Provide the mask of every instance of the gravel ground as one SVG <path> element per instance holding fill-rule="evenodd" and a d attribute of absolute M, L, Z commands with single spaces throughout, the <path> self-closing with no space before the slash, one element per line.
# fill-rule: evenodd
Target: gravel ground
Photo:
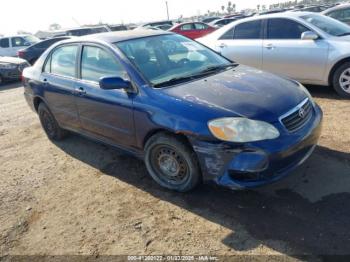
<path fill-rule="evenodd" d="M 258 190 L 233 192 L 205 184 L 189 194 L 178 194 L 161 189 L 149 177 L 142 162 L 117 150 L 88 140 L 77 135 L 72 135 L 64 141 L 54 144 L 47 139 L 40 126 L 37 116 L 29 109 L 23 97 L 23 89 L 18 83 L 0 87 L 0 255 L 147 255 L 151 254 L 232 255 L 282 255 L 294 259 L 303 254 L 350 254 L 350 100 L 340 100 L 329 88 L 317 87 L 308 87 L 325 113 L 324 129 L 319 146 L 308 161 L 285 180 Z"/>

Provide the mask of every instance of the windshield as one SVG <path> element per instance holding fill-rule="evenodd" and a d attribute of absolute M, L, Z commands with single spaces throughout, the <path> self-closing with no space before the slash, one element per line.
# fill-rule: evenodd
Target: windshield
<path fill-rule="evenodd" d="M 41 40 L 36 37 L 31 35 L 26 36 L 22 37 L 29 43 L 34 44 L 32 43 L 36 43 L 40 41 Z"/>
<path fill-rule="evenodd" d="M 333 36 L 343 36 L 349 34 L 350 34 L 350 27 L 347 25 L 332 18 L 326 16 L 314 14 L 309 14 L 311 15 L 302 16 L 301 18 L 308 22 L 317 27 L 323 31 Z"/>
<path fill-rule="evenodd" d="M 196 42 L 182 36 L 169 34 L 170 35 L 161 35 L 136 39 L 121 42 L 114 44 L 122 51 L 147 79 L 150 82 L 155 86 L 163 86 L 175 84 L 172 80 L 181 80 L 186 81 L 191 80 L 195 76 L 206 73 L 214 73 L 218 70 L 222 70 L 232 65 L 232 63 L 211 50 L 203 46 Z"/>

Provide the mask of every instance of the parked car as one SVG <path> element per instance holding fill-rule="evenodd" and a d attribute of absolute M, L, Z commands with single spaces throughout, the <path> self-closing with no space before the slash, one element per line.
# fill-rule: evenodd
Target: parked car
<path fill-rule="evenodd" d="M 345 23 L 350 25 L 350 4 L 342 4 L 326 10 L 321 14 L 328 16 Z"/>
<path fill-rule="evenodd" d="M 171 26 L 171 27 L 175 24 L 171 21 L 167 20 L 163 21 L 158 21 L 154 22 L 146 23 L 140 26 L 141 27 L 154 27 L 167 26 Z"/>
<path fill-rule="evenodd" d="M 120 24 L 122 25 L 111 25 L 107 26 L 109 27 L 111 31 L 122 31 L 129 30 L 129 29 L 126 25 Z"/>
<path fill-rule="evenodd" d="M 0 56 L 0 85 L 4 83 L 5 81 L 14 80 L 20 80 L 22 72 L 26 67 L 30 66 L 28 62 L 22 59 L 13 57 L 8 57 Z"/>
<path fill-rule="evenodd" d="M 221 19 L 215 20 L 208 24 L 213 27 L 219 28 L 223 26 L 231 23 L 237 20 L 238 19 L 230 18 L 225 18 Z"/>
<path fill-rule="evenodd" d="M 81 36 L 93 34 L 109 32 L 112 31 L 106 26 L 98 26 L 96 27 L 84 27 L 73 29 L 67 30 L 66 33 L 67 36 Z"/>
<path fill-rule="evenodd" d="M 33 65 L 36 61 L 46 50 L 48 48 L 52 45 L 60 41 L 66 40 L 72 37 L 58 37 L 39 42 L 24 49 L 22 49 L 17 52 L 17 56 L 29 62 L 29 63 Z"/>
<path fill-rule="evenodd" d="M 256 14 L 257 13 L 251 13 L 249 14 L 232 14 L 224 16 L 224 18 L 233 18 L 237 20 L 242 19 L 249 17 L 250 17 Z"/>
<path fill-rule="evenodd" d="M 61 42 L 50 48 L 37 62 L 34 66 L 26 69 L 23 74 L 25 97 L 30 107 L 36 112 L 48 137 L 53 140 L 63 139 L 67 129 L 96 140 L 122 148 L 144 159 L 148 171 L 155 181 L 166 188 L 182 192 L 191 190 L 202 181 L 214 181 L 220 185 L 236 188 L 248 188 L 263 185 L 279 180 L 308 158 L 316 146 L 321 130 L 322 112 L 305 88 L 297 82 L 289 80 L 245 66 L 235 64 L 204 46 L 183 36 L 162 31 L 142 30 L 93 35 Z"/>
<path fill-rule="evenodd" d="M 286 12 L 286 10 L 284 9 L 274 9 L 270 10 L 262 11 L 257 15 L 263 15 L 272 14 Z"/>
<path fill-rule="evenodd" d="M 31 35 L 14 35 L 16 36 L 11 36 L 0 38 L 0 56 L 13 56 L 13 57 L 17 55 L 17 51 L 24 48 L 36 43 L 40 41 L 41 40 L 36 37 Z"/>
<path fill-rule="evenodd" d="M 221 19 L 222 18 L 218 16 L 215 16 L 211 17 L 207 17 L 203 19 L 202 18 L 202 22 L 207 24 L 215 20 Z"/>
<path fill-rule="evenodd" d="M 350 75 L 350 26 L 333 19 L 319 14 L 307 12 L 288 12 L 251 18 L 237 21 L 220 29 L 208 36 L 197 40 L 232 60 L 294 79 L 306 84 L 325 85 L 333 85 L 338 94 L 344 97 L 350 97 L 350 83 L 347 79 Z"/>
<path fill-rule="evenodd" d="M 312 6 L 309 6 L 299 9 L 299 11 L 310 12 L 315 12 L 317 13 L 325 11 L 327 8 L 328 10 L 327 6 L 323 5 L 316 5 Z"/>
<path fill-rule="evenodd" d="M 202 37 L 216 30 L 217 29 L 207 24 L 199 22 L 189 22 L 187 23 L 183 23 L 176 25 L 170 29 L 168 30 L 170 31 L 179 34 L 183 35 L 192 39 L 196 39 L 197 38 Z"/>

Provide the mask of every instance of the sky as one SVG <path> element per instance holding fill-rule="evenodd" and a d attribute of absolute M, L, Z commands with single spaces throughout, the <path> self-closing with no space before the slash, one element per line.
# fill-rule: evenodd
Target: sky
<path fill-rule="evenodd" d="M 47 30 L 50 24 L 56 23 L 60 24 L 63 28 L 76 27 L 85 24 L 95 24 L 100 22 L 114 24 L 136 22 L 136 23 L 167 19 L 165 0 L 83 0 L 18 0 L 16 1 L 1 1 L 0 24 L 0 34 L 13 34 L 20 30 L 28 31 L 34 33 L 39 30 Z M 168 0 L 170 18 L 173 19 L 179 18 L 182 14 L 184 17 L 207 13 L 207 10 L 216 11 L 220 10 L 222 5 L 227 5 L 228 0 Z M 236 4 L 237 10 L 248 8 L 253 8 L 259 5 L 268 5 L 273 3 L 284 2 L 279 0 L 230 0 Z"/>

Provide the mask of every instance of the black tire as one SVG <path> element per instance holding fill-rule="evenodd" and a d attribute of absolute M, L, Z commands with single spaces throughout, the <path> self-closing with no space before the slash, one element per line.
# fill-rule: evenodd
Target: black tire
<path fill-rule="evenodd" d="M 335 90 L 340 96 L 346 98 L 350 98 L 350 84 L 348 88 L 348 89 L 345 90 L 344 87 L 343 88 L 341 84 L 342 80 L 342 74 L 348 70 L 350 70 L 350 62 L 346 62 L 336 69 L 336 70 L 333 76 L 332 83 Z M 349 80 L 350 78 L 350 73 L 349 75 Z"/>
<path fill-rule="evenodd" d="M 67 135 L 67 131 L 61 128 L 58 124 L 56 120 L 53 115 L 48 108 L 44 103 L 40 103 L 38 109 L 38 113 L 41 124 L 47 136 L 50 140 L 57 141 L 62 140 Z"/>
<path fill-rule="evenodd" d="M 161 186 L 168 189 L 180 192 L 186 192 L 190 191 L 200 184 L 202 179 L 200 168 L 195 153 L 187 144 L 173 136 L 165 134 L 159 134 L 150 138 L 145 147 L 145 163 L 148 171 L 153 179 Z"/>

